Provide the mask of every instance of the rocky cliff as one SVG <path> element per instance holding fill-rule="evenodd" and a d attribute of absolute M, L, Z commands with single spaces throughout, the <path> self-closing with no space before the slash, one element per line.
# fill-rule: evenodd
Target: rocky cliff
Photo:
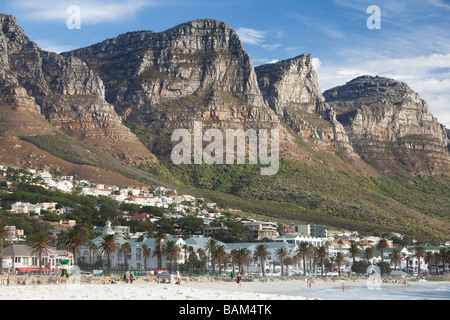
<path fill-rule="evenodd" d="M 195 118 L 219 120 L 239 120 L 277 121 L 275 114 L 265 107 L 250 57 L 244 50 L 237 34 L 228 24 L 210 19 L 204 19 L 183 24 L 161 33 L 146 31 L 128 33 L 92 46 L 62 54 L 67 57 L 78 57 L 93 69 L 97 70 L 105 84 L 105 96 L 107 101 L 115 106 L 116 110 L 125 118 L 135 115 L 147 115 L 147 121 L 184 121 Z"/>
<path fill-rule="evenodd" d="M 106 102 L 104 98 L 105 90 L 102 80 L 82 60 L 72 57 L 64 57 L 55 53 L 43 51 L 25 35 L 24 31 L 18 26 L 15 17 L 7 15 L 0 15 L 1 74 L 3 92 L 12 90 L 22 97 L 34 102 L 35 111 L 39 113 L 57 128 L 69 130 L 78 135 L 86 142 L 128 162 L 137 164 L 144 161 L 156 162 L 156 159 L 121 122 L 121 118 L 117 115 L 112 105 Z M 30 132 L 32 136 L 39 132 Z M 27 104 L 19 103 L 22 107 Z"/>
<path fill-rule="evenodd" d="M 351 148 L 348 143 L 348 138 L 341 124 L 337 121 L 333 110 L 327 105 L 320 89 L 319 80 L 313 65 L 311 54 L 305 54 L 295 58 L 260 66 L 255 69 L 258 79 L 258 83 L 266 103 L 270 106 L 286 125 L 293 129 L 296 133 L 302 137 L 311 139 L 317 143 L 321 143 L 343 147 L 350 152 Z"/>
<path fill-rule="evenodd" d="M 439 123 L 429 110 L 427 103 L 405 84 L 394 80 L 382 77 L 361 76 L 342 86 L 328 90 L 324 94 L 327 101 L 337 115 L 337 120 L 342 123 L 356 152 L 366 161 L 383 171 L 397 171 L 400 167 L 416 174 L 448 174 L 449 164 L 448 139 L 445 127 Z"/>

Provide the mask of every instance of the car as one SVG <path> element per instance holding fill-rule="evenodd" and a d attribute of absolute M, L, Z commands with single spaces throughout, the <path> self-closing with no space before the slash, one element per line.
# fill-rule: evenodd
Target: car
<path fill-rule="evenodd" d="M 92 273 L 80 270 L 80 276 L 92 276 Z"/>
<path fill-rule="evenodd" d="M 164 271 L 165 272 L 161 272 L 157 274 L 157 279 L 168 278 L 170 278 L 170 274 L 169 273 Z"/>

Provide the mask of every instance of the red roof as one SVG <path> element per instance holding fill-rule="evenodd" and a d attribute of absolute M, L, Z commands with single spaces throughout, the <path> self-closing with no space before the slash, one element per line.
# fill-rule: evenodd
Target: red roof
<path fill-rule="evenodd" d="M 281 232 L 282 234 L 293 233 L 297 233 L 297 232 L 290 228 L 284 228 Z"/>
<path fill-rule="evenodd" d="M 133 216 L 129 217 L 130 220 L 135 220 L 148 218 L 149 214 L 147 213 L 143 213 Z"/>

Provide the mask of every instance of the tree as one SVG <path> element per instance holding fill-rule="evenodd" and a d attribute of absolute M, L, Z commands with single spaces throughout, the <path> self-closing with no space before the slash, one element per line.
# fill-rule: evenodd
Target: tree
<path fill-rule="evenodd" d="M 303 261 L 303 275 L 306 276 L 306 261 L 308 253 L 308 243 L 306 242 L 302 242 L 297 246 L 296 253 L 297 255 L 301 256 L 301 258 Z"/>
<path fill-rule="evenodd" d="M 323 278 L 323 262 L 328 256 L 328 254 L 326 246 L 323 245 L 323 246 L 318 247 L 316 254 L 316 255 L 320 262 L 321 266 L 321 275 Z"/>
<path fill-rule="evenodd" d="M 156 235 L 156 239 L 158 243 L 158 245 L 155 249 L 155 251 L 153 254 L 154 258 L 156 256 L 158 259 L 158 269 L 161 269 L 162 267 L 162 263 L 163 247 L 163 243 L 166 237 L 165 233 L 161 230 L 159 230 Z"/>
<path fill-rule="evenodd" d="M 142 247 L 144 260 L 144 270 L 147 271 L 147 258 L 151 256 L 151 250 L 145 243 Z"/>
<path fill-rule="evenodd" d="M 212 260 L 217 262 L 219 267 L 219 275 L 221 275 L 222 267 L 226 262 L 228 257 L 227 250 L 226 252 L 226 247 L 223 245 L 218 245 L 216 246 L 215 246 L 212 252 Z"/>
<path fill-rule="evenodd" d="M 165 255 L 167 260 L 169 260 L 169 272 L 172 273 L 174 268 L 174 264 L 175 264 L 179 257 L 181 252 L 181 248 L 177 245 L 175 241 L 167 241 L 163 249 L 163 254 Z"/>
<path fill-rule="evenodd" d="M 337 264 L 338 268 L 338 272 L 340 278 L 341 275 L 340 268 L 342 263 L 344 260 L 344 255 L 341 251 L 337 252 L 335 260 Z"/>
<path fill-rule="evenodd" d="M 6 222 L 2 222 L 4 221 L 0 222 L 0 260 L 3 256 L 3 242 L 11 236 L 11 232 L 10 231 L 6 229 L 7 225 Z M 1 262 L 0 265 L 0 273 L 2 276 L 3 272 L 3 262 Z"/>
<path fill-rule="evenodd" d="M 63 237 L 63 241 L 65 246 L 68 250 L 73 252 L 74 258 L 74 262 L 75 266 L 77 264 L 78 248 L 81 246 L 85 245 L 88 239 L 83 229 L 81 228 L 74 227 L 70 227 L 64 235 Z"/>
<path fill-rule="evenodd" d="M 39 274 L 42 275 L 42 256 L 43 254 L 47 254 L 49 252 L 50 244 L 50 240 L 48 235 L 44 233 L 39 233 L 35 235 L 31 238 L 32 243 L 31 250 L 31 254 L 33 255 L 37 253 L 38 254 L 39 264 Z"/>
<path fill-rule="evenodd" d="M 389 248 L 389 246 L 386 240 L 385 239 L 381 239 L 377 244 L 375 248 L 381 252 L 381 257 L 383 263 L 384 261 L 384 250 Z"/>
<path fill-rule="evenodd" d="M 394 264 L 395 271 L 396 269 L 397 271 L 397 265 L 400 264 L 402 259 L 401 258 L 400 249 L 396 248 L 395 248 L 391 256 L 390 262 Z"/>
<path fill-rule="evenodd" d="M 374 252 L 373 248 L 369 247 L 370 248 L 366 248 L 364 252 L 364 256 L 368 263 L 369 264 L 370 264 L 370 260 L 374 258 L 375 255 Z"/>
<path fill-rule="evenodd" d="M 254 257 L 257 261 L 259 259 L 261 263 L 262 275 L 265 276 L 265 261 L 270 257 L 270 253 L 268 249 L 268 246 L 264 244 L 260 244 L 258 245 L 257 245 L 254 253 Z"/>
<path fill-rule="evenodd" d="M 98 248 L 96 244 L 94 242 L 90 241 L 89 241 L 87 245 L 88 248 L 90 253 L 91 261 L 91 267 L 93 271 L 94 267 L 93 269 L 94 259 L 94 258 L 96 251 L 97 253 Z"/>
<path fill-rule="evenodd" d="M 106 254 L 107 258 L 108 270 L 108 275 L 111 275 L 111 254 L 119 250 L 120 246 L 116 241 L 117 241 L 117 236 L 114 234 L 106 234 L 102 236 L 101 243 L 99 249 L 101 253 L 102 254 Z"/>
<path fill-rule="evenodd" d="M 278 257 L 280 262 L 281 268 L 281 276 L 285 275 L 284 274 L 283 269 L 283 262 L 284 258 L 288 256 L 289 252 L 285 247 L 281 247 L 276 250 L 276 254 Z"/>
<path fill-rule="evenodd" d="M 350 255 L 351 254 L 353 262 L 354 265 L 356 261 L 355 259 L 356 255 L 358 255 L 360 253 L 360 249 L 358 244 L 353 241 L 352 240 L 350 246 L 349 251 Z"/>
<path fill-rule="evenodd" d="M 420 246 L 415 248 L 415 252 L 414 256 L 418 259 L 418 275 L 420 278 L 421 273 L 420 262 L 421 259 L 424 255 L 425 251 L 423 247 Z"/>
<path fill-rule="evenodd" d="M 131 246 L 129 242 L 126 242 L 122 244 L 121 248 L 124 255 L 125 267 L 126 270 L 129 270 L 128 261 L 128 253 L 132 252 L 131 251 Z"/>
<path fill-rule="evenodd" d="M 218 241 L 212 238 L 211 238 L 209 239 L 208 240 L 205 248 L 208 252 L 208 259 L 210 263 L 212 265 L 213 275 L 215 272 L 215 264 L 214 260 L 212 256 L 212 252 L 215 248 L 217 245 Z"/>
<path fill-rule="evenodd" d="M 232 259 L 233 263 L 237 264 L 239 269 L 239 272 L 243 273 L 243 266 L 247 264 L 251 259 L 251 251 L 246 248 L 238 248 L 240 249 L 236 249 L 232 250 L 231 255 L 232 253 Z"/>

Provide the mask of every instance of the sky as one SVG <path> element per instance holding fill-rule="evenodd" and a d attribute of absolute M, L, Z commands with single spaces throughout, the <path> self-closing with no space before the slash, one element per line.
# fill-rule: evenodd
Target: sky
<path fill-rule="evenodd" d="M 295 57 L 304 53 L 312 53 L 322 91 L 345 83 L 361 75 L 378 75 L 405 82 L 425 99 L 437 120 L 450 129 L 450 0 L 280 0 L 276 1 L 260 0 L 112 0 L 48 0 L 44 1 L 30 0 L 1 0 L 0 12 L 14 15 L 26 34 L 44 50 L 62 52 L 94 44 L 130 31 L 150 30 L 157 33 L 188 21 L 205 18 L 211 18 L 226 22 L 237 31 L 245 49 L 250 55 L 255 66 Z M 79 16 L 72 9 L 74 4 L 79 10 Z"/>

